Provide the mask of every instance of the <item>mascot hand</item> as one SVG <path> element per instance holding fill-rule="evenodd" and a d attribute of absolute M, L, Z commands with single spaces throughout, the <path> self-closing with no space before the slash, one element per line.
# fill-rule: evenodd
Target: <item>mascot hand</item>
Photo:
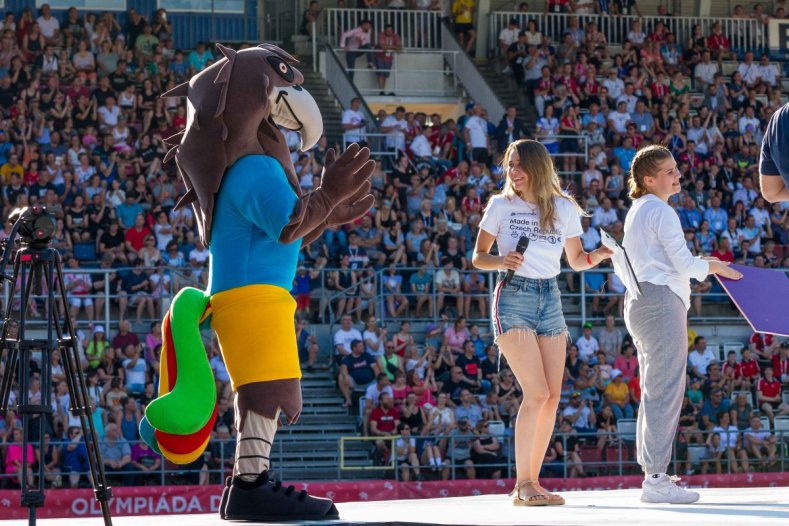
<path fill-rule="evenodd" d="M 374 196 L 370 193 L 371 185 L 370 181 L 365 181 L 355 194 L 351 196 L 336 206 L 329 215 L 326 222 L 327 226 L 333 226 L 346 224 L 354 221 L 365 214 L 373 205 L 375 201 Z"/>
<path fill-rule="evenodd" d="M 321 188 L 332 204 L 338 205 L 357 194 L 359 190 L 369 179 L 375 167 L 375 162 L 369 159 L 370 153 L 368 148 L 360 148 L 358 144 L 354 143 L 346 149 L 344 153 L 337 158 L 331 148 L 327 153 L 321 178 Z"/>

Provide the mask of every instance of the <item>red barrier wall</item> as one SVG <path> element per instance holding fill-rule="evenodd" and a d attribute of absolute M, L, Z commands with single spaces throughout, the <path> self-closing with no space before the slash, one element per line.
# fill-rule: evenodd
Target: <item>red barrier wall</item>
<path fill-rule="evenodd" d="M 307 489 L 312 495 L 329 497 L 339 502 L 437 498 L 508 493 L 515 481 L 511 480 L 475 480 L 412 482 L 370 481 L 297 483 L 297 489 Z M 221 486 L 209 486 L 165 486 L 113 487 L 113 498 L 110 508 L 113 516 L 172 514 L 215 513 L 220 503 Z M 67 518 L 100 516 L 100 510 L 90 489 L 60 489 L 46 491 L 46 505 L 37 512 L 39 518 Z M 696 475 L 683 478 L 681 484 L 703 488 L 726 487 L 768 487 L 789 485 L 789 472 L 722 475 Z M 615 476 L 578 479 L 541 479 L 543 486 L 552 491 L 578 491 L 640 488 L 642 476 Z M 27 509 L 20 506 L 20 490 L 1 490 L 0 495 L 0 519 L 27 519 Z"/>

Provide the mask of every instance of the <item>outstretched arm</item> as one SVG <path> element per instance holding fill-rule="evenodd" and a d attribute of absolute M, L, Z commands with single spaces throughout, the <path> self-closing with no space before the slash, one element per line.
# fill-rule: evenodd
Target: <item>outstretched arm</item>
<path fill-rule="evenodd" d="M 289 243 L 302 238 L 304 246 L 318 238 L 327 226 L 347 223 L 359 217 L 372 206 L 374 198 L 369 192 L 370 187 L 369 179 L 375 166 L 374 161 L 369 160 L 369 150 L 354 143 L 336 160 L 333 149 L 327 152 L 320 188 L 300 198 L 290 222 L 283 230 L 279 239 L 281 243 Z"/>

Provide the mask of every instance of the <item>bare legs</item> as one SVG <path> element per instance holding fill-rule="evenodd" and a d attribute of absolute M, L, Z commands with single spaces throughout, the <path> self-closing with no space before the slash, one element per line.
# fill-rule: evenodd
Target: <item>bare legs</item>
<path fill-rule="evenodd" d="M 544 494 L 537 481 L 544 456 L 552 434 L 556 418 L 556 413 L 561 393 L 561 383 L 566 355 L 566 335 L 546 337 L 538 337 L 528 330 L 515 328 L 498 337 L 497 343 L 523 390 L 523 401 L 520 407 L 515 426 L 516 475 L 518 483 L 532 480 L 534 484 L 521 486 L 521 490 L 527 498 L 539 494 Z"/>

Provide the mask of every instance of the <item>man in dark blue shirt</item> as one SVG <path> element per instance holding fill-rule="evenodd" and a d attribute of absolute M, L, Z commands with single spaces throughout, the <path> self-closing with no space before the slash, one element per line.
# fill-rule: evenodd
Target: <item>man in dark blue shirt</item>
<path fill-rule="evenodd" d="M 768 123 L 762 143 L 759 167 L 761 191 L 765 199 L 769 202 L 776 202 L 789 201 L 789 151 L 789 104 L 785 104 L 774 113 Z"/>
<path fill-rule="evenodd" d="M 345 399 L 344 407 L 350 407 L 351 403 L 351 394 L 353 390 L 358 388 L 365 389 L 368 385 L 374 381 L 381 371 L 374 357 L 364 350 L 364 343 L 360 340 L 356 339 L 351 342 L 351 354 L 345 356 L 342 360 L 339 371 L 338 381 L 338 385 Z"/>

